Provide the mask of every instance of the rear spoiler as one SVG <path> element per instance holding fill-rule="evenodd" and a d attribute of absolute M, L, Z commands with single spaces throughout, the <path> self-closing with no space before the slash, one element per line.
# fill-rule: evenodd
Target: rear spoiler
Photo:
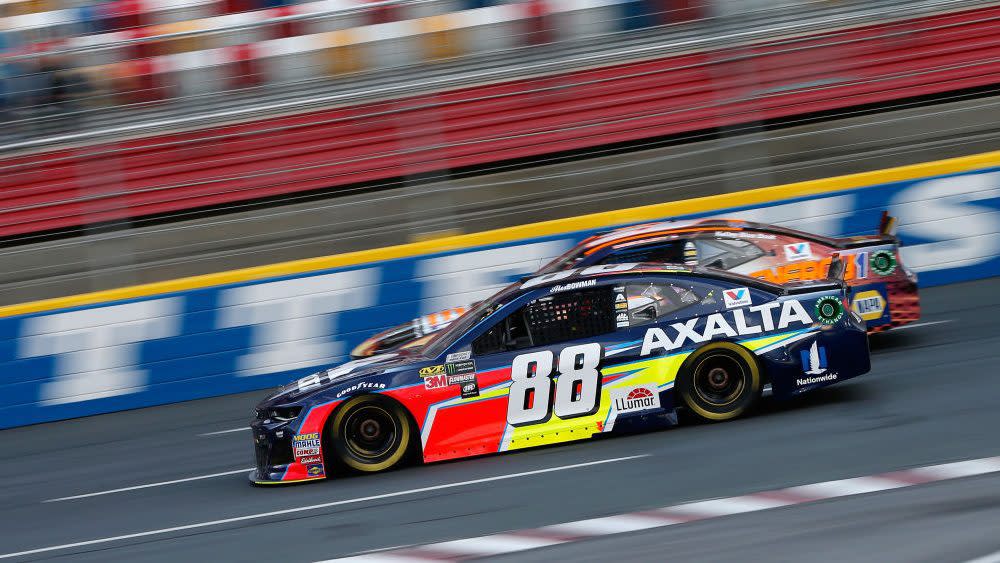
<path fill-rule="evenodd" d="M 884 210 L 881 216 L 878 234 L 882 236 L 895 236 L 898 221 L 895 217 L 891 216 L 887 210 Z"/>
<path fill-rule="evenodd" d="M 831 256 L 831 260 L 826 279 L 812 282 L 801 282 L 783 285 L 785 295 L 794 295 L 811 293 L 821 291 L 842 290 L 847 287 L 844 281 L 846 270 L 846 265 L 837 252 Z"/>
<path fill-rule="evenodd" d="M 890 215 L 887 211 L 883 211 L 880 218 L 878 232 L 872 235 L 866 236 L 849 237 L 844 239 L 836 239 L 835 247 L 842 250 L 861 248 L 868 246 L 882 244 L 899 244 L 896 234 L 896 230 L 898 222 L 896 218 Z"/>

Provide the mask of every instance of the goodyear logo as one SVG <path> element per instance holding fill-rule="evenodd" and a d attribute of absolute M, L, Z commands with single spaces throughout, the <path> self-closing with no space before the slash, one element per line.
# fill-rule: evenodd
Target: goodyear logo
<path fill-rule="evenodd" d="M 880 319 L 885 311 L 886 301 L 878 291 L 872 290 L 859 293 L 854 299 L 852 303 L 852 310 L 865 320 L 870 321 Z"/>
<path fill-rule="evenodd" d="M 437 365 L 424 367 L 419 370 L 419 375 L 422 377 L 426 377 L 440 375 L 445 373 L 445 365 Z"/>

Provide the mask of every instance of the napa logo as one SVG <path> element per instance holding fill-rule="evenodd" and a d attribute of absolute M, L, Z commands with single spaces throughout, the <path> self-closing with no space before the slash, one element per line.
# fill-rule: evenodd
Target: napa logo
<path fill-rule="evenodd" d="M 886 301 L 878 290 L 870 290 L 861 292 L 852 300 L 852 310 L 860 316 L 864 321 L 872 321 L 879 320 L 884 314 L 886 305 Z"/>
<path fill-rule="evenodd" d="M 806 242 L 783 245 L 787 261 L 811 260 L 812 258 L 810 243 Z"/>
<path fill-rule="evenodd" d="M 751 305 L 752 303 L 749 289 L 745 287 L 724 290 L 723 295 L 725 306 L 728 308 L 741 307 Z"/>

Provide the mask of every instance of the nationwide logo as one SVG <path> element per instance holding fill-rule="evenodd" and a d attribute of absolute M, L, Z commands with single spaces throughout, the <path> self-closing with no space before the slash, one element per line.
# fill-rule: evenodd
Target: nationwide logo
<path fill-rule="evenodd" d="M 801 351 L 801 356 L 804 373 L 808 375 L 821 374 L 825 373 L 827 368 L 827 360 L 825 347 L 818 346 L 817 342 L 814 341 L 810 349 Z"/>
<path fill-rule="evenodd" d="M 805 378 L 800 378 L 796 379 L 796 384 L 799 386 L 811 385 L 813 384 L 834 381 L 838 380 L 838 374 L 833 373 L 822 376 Z"/>
<path fill-rule="evenodd" d="M 749 289 L 745 287 L 739 288 L 728 289 L 723 291 L 724 302 L 727 308 L 741 307 L 751 305 L 752 303 Z"/>
<path fill-rule="evenodd" d="M 562 285 L 555 285 L 550 289 L 550 293 L 579 289 L 596 285 L 597 281 L 596 279 L 592 279 L 583 281 L 570 283 Z"/>
<path fill-rule="evenodd" d="M 806 242 L 784 245 L 784 250 L 787 260 L 791 261 L 806 260 L 812 259 L 812 254 L 810 244 Z"/>
<path fill-rule="evenodd" d="M 650 385 L 638 386 L 612 390 L 612 401 L 614 408 L 619 414 L 660 408 L 659 394 L 654 386 Z"/>
<path fill-rule="evenodd" d="M 623 294 L 619 293 L 620 294 L 617 294 L 615 299 L 616 303 L 621 303 L 626 302 L 626 298 Z"/>
<path fill-rule="evenodd" d="M 801 378 L 796 379 L 796 385 L 802 386 L 831 381 L 836 381 L 838 378 L 838 374 L 826 371 L 828 366 L 825 347 L 819 346 L 817 342 L 813 342 L 812 346 L 807 350 L 800 351 L 804 375 L 814 376 L 813 377 Z"/>

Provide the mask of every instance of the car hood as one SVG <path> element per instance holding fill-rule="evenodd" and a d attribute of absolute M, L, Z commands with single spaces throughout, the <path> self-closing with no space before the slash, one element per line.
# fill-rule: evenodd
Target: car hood
<path fill-rule="evenodd" d="M 268 404 L 297 399 L 305 395 L 359 376 L 376 374 L 386 370 L 414 363 L 424 359 L 415 353 L 397 352 L 391 352 L 351 361 L 336 367 L 319 371 L 310 375 L 291 382 L 283 386 L 263 400 L 261 404 Z"/>

